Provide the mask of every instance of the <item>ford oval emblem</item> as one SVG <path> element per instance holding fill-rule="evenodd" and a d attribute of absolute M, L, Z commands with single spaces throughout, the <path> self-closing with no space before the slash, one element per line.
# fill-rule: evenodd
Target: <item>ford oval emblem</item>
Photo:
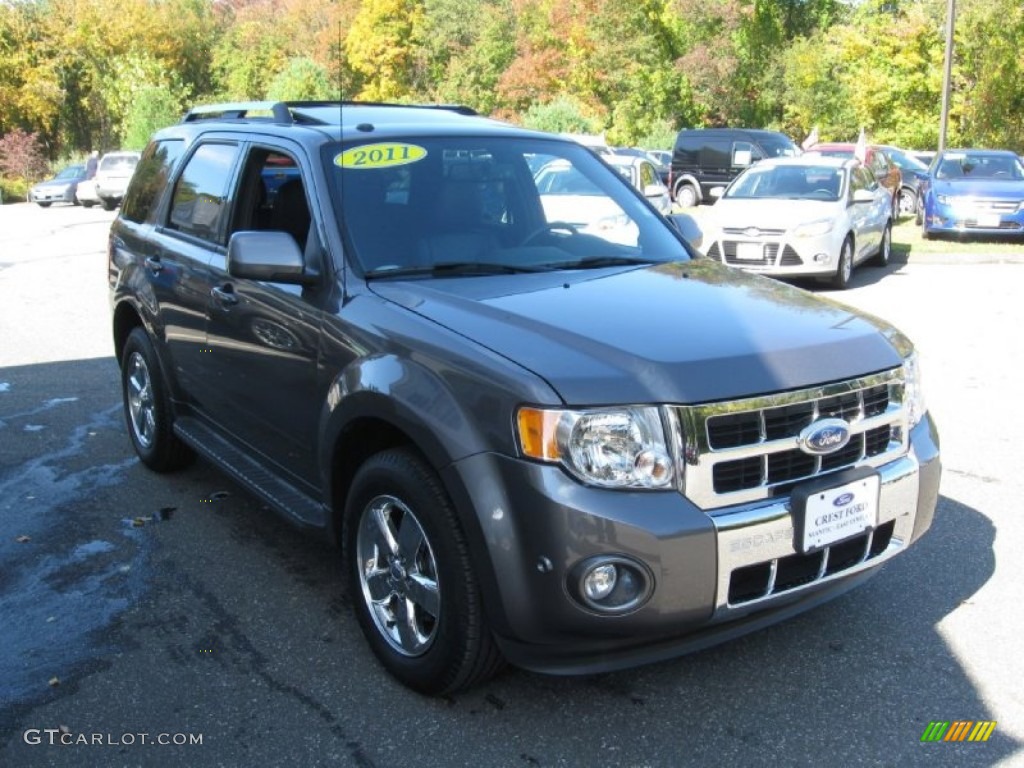
<path fill-rule="evenodd" d="M 825 455 L 833 453 L 843 448 L 849 443 L 851 436 L 850 428 L 847 422 L 841 419 L 833 418 L 817 420 L 801 431 L 797 439 L 800 449 L 811 455 Z"/>
<path fill-rule="evenodd" d="M 844 493 L 840 495 L 832 502 L 835 507 L 841 507 L 845 506 L 849 504 L 854 500 L 855 496 L 853 493 Z"/>

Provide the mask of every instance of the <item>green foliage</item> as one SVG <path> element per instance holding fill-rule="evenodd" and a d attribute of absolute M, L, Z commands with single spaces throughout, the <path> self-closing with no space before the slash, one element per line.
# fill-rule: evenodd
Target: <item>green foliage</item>
<path fill-rule="evenodd" d="M 7 204 L 26 201 L 30 184 L 25 179 L 11 179 L 0 177 L 0 202 Z"/>
<path fill-rule="evenodd" d="M 289 60 L 285 68 L 274 77 L 267 90 L 266 96 L 268 100 L 279 101 L 324 100 L 338 97 L 337 84 L 332 84 L 325 68 L 308 58 L 297 57 Z"/>
<path fill-rule="evenodd" d="M 140 150 L 145 147 L 150 137 L 156 130 L 178 122 L 183 113 L 179 100 L 166 89 L 156 86 L 149 86 L 139 90 L 129 108 L 125 122 L 124 139 L 121 145 L 126 149 Z"/>
<path fill-rule="evenodd" d="M 425 0 L 0 0 L 0 136 L 20 128 L 37 134 L 44 154 L 51 159 L 89 150 L 141 145 L 152 129 L 169 122 L 194 103 L 261 98 L 335 98 L 343 81 L 346 97 L 378 100 L 458 102 L 506 119 L 592 133 L 604 132 L 611 143 L 667 146 L 678 127 L 722 124 L 775 127 L 801 139 L 816 124 L 823 139 L 853 139 L 863 124 L 871 139 L 929 149 L 937 144 L 947 0 Z M 1024 39 L 1024 7 L 1019 0 L 964 0 L 958 9 L 949 138 L 951 144 L 1024 148 L 1024 65 L 1019 41 Z"/>
<path fill-rule="evenodd" d="M 547 103 L 533 106 L 524 115 L 522 122 L 525 127 L 553 133 L 563 133 L 592 134 L 600 131 L 600 123 L 592 117 L 587 116 L 583 107 L 578 101 L 568 96 L 560 96 Z"/>

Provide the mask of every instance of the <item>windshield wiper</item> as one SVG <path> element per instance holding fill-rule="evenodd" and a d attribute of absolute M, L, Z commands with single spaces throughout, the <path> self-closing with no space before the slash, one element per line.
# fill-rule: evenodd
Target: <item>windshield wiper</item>
<path fill-rule="evenodd" d="M 650 265 L 656 262 L 651 259 L 647 258 L 620 256 L 593 256 L 571 261 L 550 263 L 545 266 L 553 269 L 583 269 L 619 266 Z"/>
<path fill-rule="evenodd" d="M 463 261 L 461 262 L 443 262 L 428 266 L 417 265 L 384 267 L 369 271 L 366 276 L 370 278 L 393 278 L 415 276 L 429 276 L 433 277 L 452 276 L 471 276 L 530 273 L 545 271 L 550 269 L 549 265 L 537 266 L 531 266 L 501 263 Z"/>

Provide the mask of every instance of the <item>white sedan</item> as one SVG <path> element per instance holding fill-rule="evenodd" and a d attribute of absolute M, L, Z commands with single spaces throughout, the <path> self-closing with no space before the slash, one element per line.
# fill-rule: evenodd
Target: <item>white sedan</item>
<path fill-rule="evenodd" d="M 890 195 L 857 160 L 804 156 L 763 160 L 742 172 L 719 197 L 711 210 L 703 244 L 705 255 L 744 270 L 779 277 L 817 276 L 827 278 L 835 289 L 846 288 L 855 265 L 869 259 L 881 267 L 888 263 L 891 250 L 892 207 Z"/>

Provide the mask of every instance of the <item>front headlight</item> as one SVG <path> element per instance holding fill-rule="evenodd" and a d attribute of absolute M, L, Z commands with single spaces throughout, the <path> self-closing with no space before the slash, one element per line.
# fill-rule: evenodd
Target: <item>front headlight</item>
<path fill-rule="evenodd" d="M 944 205 L 953 205 L 957 202 L 957 198 L 950 195 L 936 194 L 935 198 L 938 203 Z"/>
<path fill-rule="evenodd" d="M 917 352 L 913 352 L 903 362 L 904 383 L 904 401 L 908 414 L 909 427 L 913 428 L 919 423 L 926 413 L 926 406 L 922 386 L 921 378 L 920 359 Z"/>
<path fill-rule="evenodd" d="M 523 407 L 517 413 L 517 426 L 521 450 L 525 456 L 550 463 L 559 463 L 582 482 L 607 488 L 664 489 L 672 487 L 675 473 L 659 409 L 655 407 L 626 407 L 575 411 L 570 410 Z"/>
<path fill-rule="evenodd" d="M 815 237 L 824 235 L 832 230 L 835 223 L 833 219 L 822 219 L 801 225 L 795 228 L 793 233 L 795 237 Z"/>

